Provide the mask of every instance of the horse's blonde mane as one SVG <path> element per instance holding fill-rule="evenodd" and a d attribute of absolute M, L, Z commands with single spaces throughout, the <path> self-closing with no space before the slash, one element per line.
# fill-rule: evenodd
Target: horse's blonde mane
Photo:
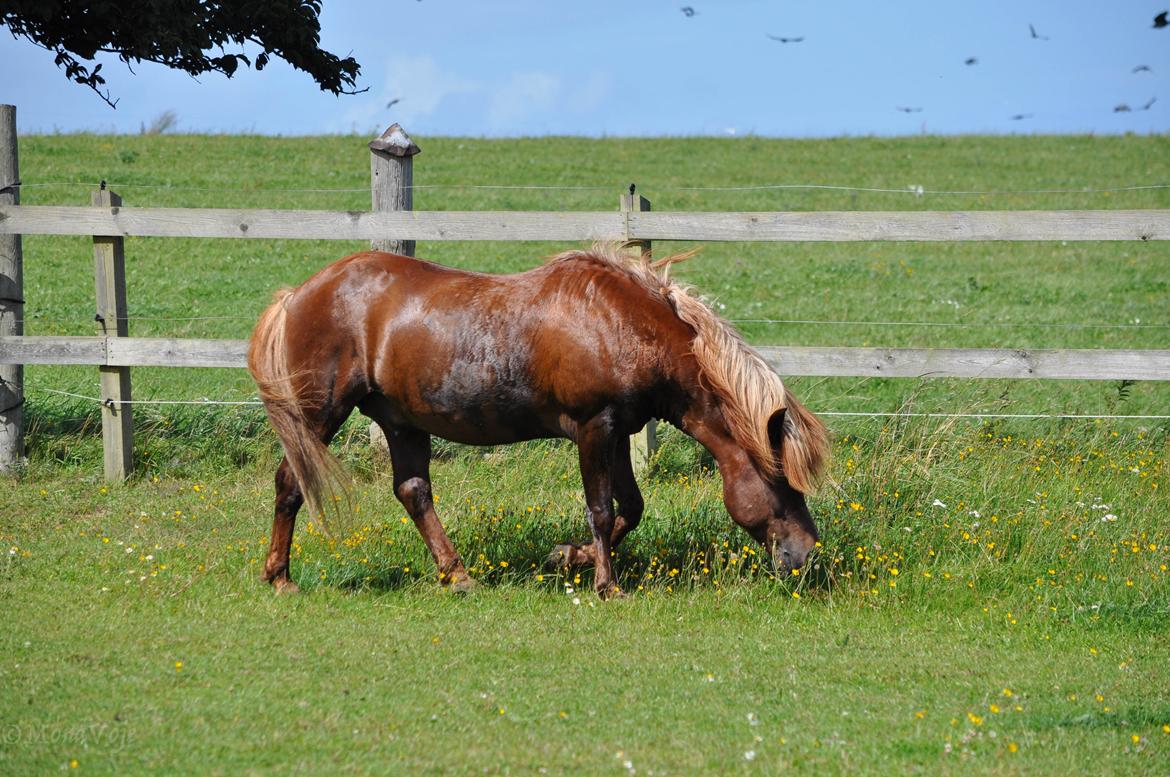
<path fill-rule="evenodd" d="M 567 251 L 554 257 L 549 262 L 585 260 L 601 263 L 624 274 L 654 294 L 666 300 L 679 318 L 695 331 L 692 348 L 705 385 L 719 398 L 725 420 L 734 439 L 750 456 L 762 474 L 770 480 L 781 474 L 781 465 L 769 437 L 768 422 L 777 411 L 786 409 L 783 458 L 788 460 L 783 473 L 794 488 L 803 492 L 810 490 L 822 466 L 827 453 L 827 437 L 823 425 L 788 392 L 781 379 L 729 323 L 715 313 L 686 287 L 668 277 L 669 266 L 694 256 L 694 251 L 652 261 L 624 253 L 618 245 L 595 245 L 592 250 Z"/>

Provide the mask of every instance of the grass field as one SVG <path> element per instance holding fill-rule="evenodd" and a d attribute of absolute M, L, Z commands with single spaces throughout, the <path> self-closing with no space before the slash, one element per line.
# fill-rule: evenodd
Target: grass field
<path fill-rule="evenodd" d="M 471 596 L 446 596 L 433 582 L 433 564 L 388 486 L 388 463 L 371 455 L 355 419 L 335 448 L 355 473 L 357 511 L 331 540 L 302 520 L 292 562 L 303 596 L 275 597 L 257 580 L 266 545 L 276 444 L 256 407 L 138 406 L 138 473 L 127 485 L 103 485 L 98 417 L 92 403 L 50 392 L 96 393 L 93 368 L 27 367 L 30 464 L 0 492 L 0 773 L 431 773 L 772 774 L 799 768 L 831 773 L 1164 774 L 1170 759 L 1169 427 L 1165 421 L 829 418 L 836 452 L 830 480 L 810 501 L 825 547 L 801 575 L 777 580 L 723 510 L 712 461 L 683 435 L 670 432 L 643 483 L 649 514 L 615 562 L 626 600 L 598 603 L 588 574 L 564 577 L 540 566 L 552 544 L 587 535 L 573 449 L 560 441 L 484 450 L 438 443 L 435 470 L 439 512 L 481 586 Z M 814 140 L 418 139 L 416 209 L 611 209 L 630 180 L 661 210 L 1170 208 L 1168 190 L 1116 188 L 1170 181 L 1167 137 L 922 138 Z M 846 321 L 850 324 L 741 324 L 752 342 L 825 345 L 1168 348 L 1170 255 L 1164 244 L 892 244 L 712 245 L 678 270 L 734 320 Z M 20 139 L 24 204 L 85 204 L 88 182 L 104 178 L 133 205 L 364 209 L 364 192 L 294 192 L 367 186 L 367 151 L 361 138 L 32 136 Z M 127 242 L 131 334 L 244 338 L 274 287 L 297 282 L 357 245 L 311 242 L 135 239 Z M 791 384 L 815 411 L 1166 414 L 1170 386 L 1153 383 L 798 379 Z M 25 238 L 27 334 L 89 334 L 92 330 L 92 249 L 83 238 Z M 255 392 L 242 370 L 134 370 L 135 398 L 249 400 Z M 454 265 L 511 272 L 565 245 L 431 242 L 418 253 Z M 690 191 L 776 182 L 982 192 L 1092 188 L 1077 193 L 926 195 L 820 190 Z M 475 189 L 496 183 L 599 188 Z"/>

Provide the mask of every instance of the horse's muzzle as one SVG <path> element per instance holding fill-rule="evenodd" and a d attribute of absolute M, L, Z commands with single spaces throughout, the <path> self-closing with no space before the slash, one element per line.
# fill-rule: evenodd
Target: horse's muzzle
<path fill-rule="evenodd" d="M 772 553 L 774 568 L 782 574 L 787 574 L 804 566 L 810 553 L 809 549 L 802 549 L 790 547 L 786 547 L 781 543 L 776 543 Z"/>

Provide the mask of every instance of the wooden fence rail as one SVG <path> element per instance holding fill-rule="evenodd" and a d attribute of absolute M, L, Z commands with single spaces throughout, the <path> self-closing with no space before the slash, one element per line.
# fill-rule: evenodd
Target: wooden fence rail
<path fill-rule="evenodd" d="M 147 366 L 240 368 L 246 366 L 246 341 L 128 337 L 122 252 L 124 237 L 261 238 L 372 241 L 374 246 L 412 253 L 413 241 L 623 241 L 633 250 L 648 250 L 651 241 L 1073 241 L 1170 240 L 1170 210 L 805 212 L 717 213 L 651 211 L 650 202 L 633 191 L 622 195 L 617 212 L 472 212 L 411 210 L 412 158 L 419 150 L 397 124 L 370 143 L 372 211 L 146 208 L 124 207 L 112 192 L 95 192 L 92 207 L 20 205 L 18 196 L 0 197 L 0 251 L 17 257 L 12 267 L 0 263 L 0 282 L 20 281 L 19 235 L 88 235 L 94 242 L 99 335 L 90 337 L 25 336 L 12 325 L 23 299 L 18 289 L 0 299 L 0 366 L 16 377 L 24 364 L 76 364 L 97 366 L 100 373 L 106 479 L 119 480 L 132 470 L 132 444 L 130 368 Z M 784 376 L 926 377 L 1170 380 L 1170 350 L 1063 350 L 947 349 L 763 346 L 758 350 Z M 19 397 L 0 410 L 0 442 L 11 442 L 21 434 L 22 387 L 18 377 L 0 381 L 0 397 Z M 11 158 L 6 175 L 15 178 L 15 131 L 0 134 L 0 160 Z M 635 457 L 644 463 L 653 446 L 653 426 L 635 439 Z M 0 194 L 19 192 L 1 181 Z M 0 472 L 12 462 L 0 454 Z M 3 249 L 10 237 L 17 249 Z"/>
<path fill-rule="evenodd" d="M 656 240 L 776 242 L 849 241 L 1170 241 L 1170 210 L 1020 211 L 887 211 L 703 213 L 699 212 L 350 211 L 40 206 L 0 204 L 0 234 L 42 234 L 128 237 L 274 238 L 327 240 L 534 241 L 641 241 Z"/>
<path fill-rule="evenodd" d="M 770 365 L 784 376 L 807 376 L 933 378 L 1140 380 L 1170 380 L 1170 350 L 1138 349 L 979 349 L 767 346 L 756 347 Z M 0 363 L 39 364 L 77 364 L 110 367 L 193 367 L 246 368 L 247 340 L 235 340 L 105 337 L 24 336 L 20 337 L 0 337 Z"/>

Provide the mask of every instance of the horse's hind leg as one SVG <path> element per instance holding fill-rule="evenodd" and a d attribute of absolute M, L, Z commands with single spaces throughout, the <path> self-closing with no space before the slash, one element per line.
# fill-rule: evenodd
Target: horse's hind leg
<path fill-rule="evenodd" d="M 296 593 L 300 588 L 290 579 L 290 555 L 296 517 L 304 502 L 303 494 L 286 457 L 277 468 L 275 479 L 275 511 L 269 549 L 261 579 L 271 583 L 276 593 Z M 314 431 L 327 446 L 351 412 L 352 407 L 335 407 L 324 410 L 325 419 Z"/>
<path fill-rule="evenodd" d="M 618 441 L 612 468 L 612 485 L 614 498 L 617 504 L 617 512 L 610 538 L 611 549 L 617 547 L 628 533 L 638 526 L 644 511 L 644 501 L 639 489 L 633 472 L 628 441 Z M 590 566 L 596 564 L 596 554 L 594 542 L 580 546 L 568 543 L 555 546 L 549 557 L 550 562 L 559 566 Z"/>
<path fill-rule="evenodd" d="M 387 440 L 393 468 L 395 494 L 413 520 L 416 527 L 433 556 L 438 569 L 440 582 L 451 587 L 455 591 L 468 591 L 474 583 L 439 520 L 433 504 L 429 467 L 431 452 L 430 438 L 427 433 L 412 429 L 402 429 L 383 425 Z"/>
<path fill-rule="evenodd" d="M 303 495 L 287 460 L 283 458 L 275 476 L 276 495 L 274 519 L 270 542 L 270 547 L 262 575 L 262 579 L 271 583 L 278 593 L 293 593 L 300 589 L 289 577 L 291 543 L 296 515 L 304 501 Z"/>

